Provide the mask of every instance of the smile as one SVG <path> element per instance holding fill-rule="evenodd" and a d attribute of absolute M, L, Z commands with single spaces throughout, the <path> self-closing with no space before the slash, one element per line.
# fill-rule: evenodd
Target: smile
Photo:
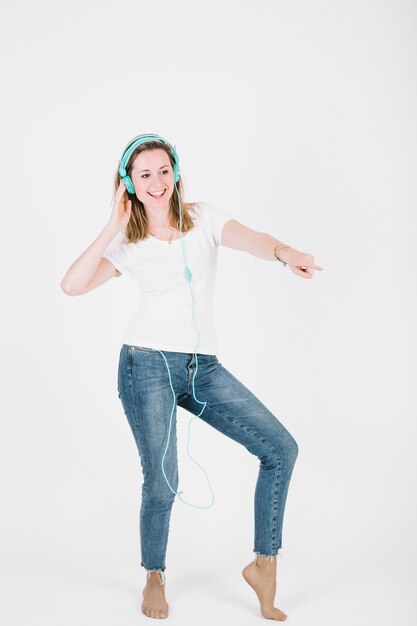
<path fill-rule="evenodd" d="M 155 198 L 160 198 L 165 194 L 166 190 L 166 189 L 162 192 L 153 192 L 155 193 L 148 192 L 148 194 Z"/>

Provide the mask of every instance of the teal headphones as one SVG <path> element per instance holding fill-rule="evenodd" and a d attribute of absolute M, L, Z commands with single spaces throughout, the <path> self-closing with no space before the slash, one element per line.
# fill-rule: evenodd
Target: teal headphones
<path fill-rule="evenodd" d="M 175 146 L 171 146 L 168 141 L 156 134 L 151 134 L 147 135 L 140 135 L 136 137 L 127 145 L 119 162 L 119 174 L 122 178 L 128 192 L 134 195 L 135 191 L 133 183 L 129 175 L 127 176 L 126 167 L 131 156 L 135 149 L 142 144 L 151 141 L 157 141 L 168 145 L 172 153 L 174 160 L 174 183 L 178 182 L 180 177 L 179 170 L 179 157 L 176 151 Z"/>
<path fill-rule="evenodd" d="M 194 302 L 194 297 L 191 286 L 191 271 L 187 264 L 184 252 L 184 245 L 182 233 L 182 208 L 180 196 L 176 184 L 180 178 L 179 167 L 179 157 L 174 146 L 160 136 L 155 134 L 151 134 L 147 135 L 143 134 L 136 137 L 128 143 L 124 150 L 121 158 L 119 162 L 119 174 L 122 178 L 128 192 L 135 195 L 135 189 L 132 181 L 126 170 L 128 162 L 134 151 L 139 145 L 152 141 L 157 141 L 166 144 L 170 149 L 174 159 L 174 184 L 177 192 L 180 211 L 180 230 L 185 268 L 184 273 L 184 277 L 189 285 L 193 302 L 193 318 L 195 309 Z M 189 422 L 188 432 L 187 453 L 192 460 L 203 470 L 213 497 L 212 502 L 206 507 L 191 504 L 181 498 L 182 491 L 177 492 L 173 489 L 168 480 L 164 468 L 164 460 L 168 447 L 170 438 L 172 419 L 176 404 L 176 396 L 172 385 L 171 376 L 168 363 L 165 355 L 162 351 L 158 350 L 164 359 L 167 369 L 172 392 L 174 398 L 174 402 L 172 407 L 168 433 L 167 444 L 161 462 L 161 466 L 163 474 L 168 485 L 172 492 L 177 495 L 184 503 L 197 508 L 210 508 L 214 501 L 214 494 L 209 481 L 207 474 L 200 464 L 195 461 L 188 452 L 190 436 L 190 425 L 192 420 L 200 416 L 203 412 L 206 406 L 207 402 L 202 402 L 195 397 L 194 380 L 198 370 L 198 364 L 197 353 L 194 352 L 196 359 L 196 367 L 192 381 L 193 387 L 193 396 L 197 403 L 204 405 L 200 413 L 192 418 Z M 195 348 L 197 348 L 199 342 L 198 340 Z M 195 325 L 197 326 L 196 320 L 194 319 Z"/>

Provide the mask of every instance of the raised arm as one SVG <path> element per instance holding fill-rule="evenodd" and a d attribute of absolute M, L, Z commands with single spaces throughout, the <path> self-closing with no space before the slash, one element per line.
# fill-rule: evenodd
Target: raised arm
<path fill-rule="evenodd" d="M 113 204 L 111 216 L 96 238 L 72 264 L 67 271 L 60 284 L 62 290 L 69 295 L 81 295 L 101 285 L 114 276 L 120 275 L 119 271 L 106 259 L 101 256 L 117 233 L 123 229 L 129 221 L 131 213 L 131 202 L 127 196 L 125 184 L 121 181 L 117 190 Z"/>
<path fill-rule="evenodd" d="M 77 259 L 72 264 L 67 271 L 60 284 L 62 290 L 68 295 L 72 296 L 81 295 L 88 292 L 121 273 L 107 259 L 102 258 L 102 254 L 117 233 L 117 228 L 108 223 L 101 231 L 99 235 Z"/>

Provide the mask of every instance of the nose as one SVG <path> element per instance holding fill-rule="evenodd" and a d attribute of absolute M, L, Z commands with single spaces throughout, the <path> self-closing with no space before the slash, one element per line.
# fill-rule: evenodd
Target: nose
<path fill-rule="evenodd" d="M 163 187 L 164 189 L 167 185 L 168 187 L 168 182 L 166 179 L 166 175 L 160 174 L 158 174 L 154 176 L 151 176 L 151 179 L 148 179 L 151 188 L 159 189 Z"/>

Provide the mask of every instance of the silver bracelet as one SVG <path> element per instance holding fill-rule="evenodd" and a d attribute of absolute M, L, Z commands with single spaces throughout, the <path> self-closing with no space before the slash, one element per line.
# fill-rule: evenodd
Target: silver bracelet
<path fill-rule="evenodd" d="M 277 249 L 280 248 L 290 248 L 291 246 L 283 244 L 277 244 L 274 249 L 274 255 L 277 261 L 279 261 L 284 264 L 284 268 L 287 264 L 287 262 L 286 262 L 282 259 L 279 257 Z"/>

